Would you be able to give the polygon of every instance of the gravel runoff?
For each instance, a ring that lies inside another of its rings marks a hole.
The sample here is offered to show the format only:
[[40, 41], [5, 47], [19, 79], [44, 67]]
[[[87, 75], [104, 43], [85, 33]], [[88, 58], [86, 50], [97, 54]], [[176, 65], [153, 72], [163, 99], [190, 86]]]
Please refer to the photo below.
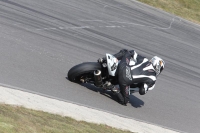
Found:
[[177, 132], [166, 128], [135, 120], [118, 116], [114, 114], [102, 111], [101, 111], [87, 107], [78, 105], [72, 103], [61, 101], [54, 99], [35, 94], [30, 93], [1, 86], [0, 87], [0, 103], [18, 106], [21, 106], [32, 109], [47, 112], [54, 114], [58, 114], [62, 116], [67, 116], [73, 118], [77, 120], [85, 121], [100, 124], [105, 124], [119, 129], [133, 131], [131, 132], [146, 133], [154, 133], [156, 132], [161, 133], [165, 132], [169, 133], [173, 133]]

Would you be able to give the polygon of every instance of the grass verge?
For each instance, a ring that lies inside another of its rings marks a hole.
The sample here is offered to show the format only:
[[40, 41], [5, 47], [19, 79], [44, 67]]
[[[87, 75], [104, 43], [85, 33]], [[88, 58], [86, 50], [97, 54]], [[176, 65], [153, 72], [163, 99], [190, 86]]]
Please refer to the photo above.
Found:
[[54, 115], [49, 113], [27, 109], [22, 107], [0, 104], [0, 133], [131, 133], [128, 131], [124, 131], [113, 128], [106, 125], [99, 125], [97, 124], [89, 123], [82, 121], [77, 121], [71, 118], [67, 117], [63, 117], [58, 115]]
[[138, 0], [138, 1], [145, 3], [154, 7], [159, 8], [163, 10], [173, 14], [181, 17], [196, 23], [200, 24], [200, 0]]

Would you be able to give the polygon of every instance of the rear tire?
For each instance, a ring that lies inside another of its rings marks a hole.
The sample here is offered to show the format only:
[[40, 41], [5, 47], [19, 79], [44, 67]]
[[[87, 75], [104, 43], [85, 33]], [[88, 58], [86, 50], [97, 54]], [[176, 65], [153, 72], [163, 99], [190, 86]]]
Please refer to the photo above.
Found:
[[94, 72], [96, 70], [101, 70], [101, 65], [100, 63], [92, 62], [87, 62], [80, 64], [73, 67], [68, 71], [68, 79], [73, 82], [80, 83], [80, 79], [81, 75], [88, 74], [89, 76], [89, 74]]

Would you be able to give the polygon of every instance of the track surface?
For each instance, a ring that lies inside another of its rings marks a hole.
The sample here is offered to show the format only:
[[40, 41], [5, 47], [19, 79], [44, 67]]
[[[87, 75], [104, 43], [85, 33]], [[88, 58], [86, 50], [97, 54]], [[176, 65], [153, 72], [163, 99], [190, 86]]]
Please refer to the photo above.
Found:
[[[43, 0], [0, 0], [0, 83], [9, 85], [57, 98], [112, 112], [129, 117], [186, 132], [199, 132], [200, 114], [200, 87], [199, 83], [200, 79], [200, 27], [174, 16], [136, 2], [132, 2], [127, 0], [123, 0], [123, 3], [117, 0]], [[100, 57], [104, 57], [105, 53], [117, 53], [121, 48], [134, 49], [139, 53], [150, 58], [154, 55], [158, 55], [164, 59], [166, 63], [166, 67], [162, 74], [158, 79], [155, 89], [149, 92], [144, 96], [137, 94], [130, 96], [131, 102], [127, 107], [122, 106], [113, 99], [99, 93], [97, 88], [90, 86], [85, 87], [69, 82], [66, 78], [68, 70], [73, 66], [82, 62], [95, 61]]]

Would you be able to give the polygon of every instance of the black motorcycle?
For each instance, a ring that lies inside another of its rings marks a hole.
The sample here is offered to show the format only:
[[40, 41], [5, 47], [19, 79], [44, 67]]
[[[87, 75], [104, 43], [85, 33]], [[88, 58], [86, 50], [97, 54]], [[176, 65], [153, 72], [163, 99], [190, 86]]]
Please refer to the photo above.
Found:
[[[87, 83], [92, 84], [105, 90], [106, 90], [110, 91], [109, 86], [116, 85], [118, 85], [118, 75], [116, 74], [118, 65], [120, 61], [117, 58], [110, 54], [106, 54], [106, 60], [104, 63], [94, 62], [86, 62], [75, 66], [71, 68], [68, 72], [68, 79], [73, 82], [78, 83]], [[139, 88], [129, 88], [129, 93], [139, 92]]]

